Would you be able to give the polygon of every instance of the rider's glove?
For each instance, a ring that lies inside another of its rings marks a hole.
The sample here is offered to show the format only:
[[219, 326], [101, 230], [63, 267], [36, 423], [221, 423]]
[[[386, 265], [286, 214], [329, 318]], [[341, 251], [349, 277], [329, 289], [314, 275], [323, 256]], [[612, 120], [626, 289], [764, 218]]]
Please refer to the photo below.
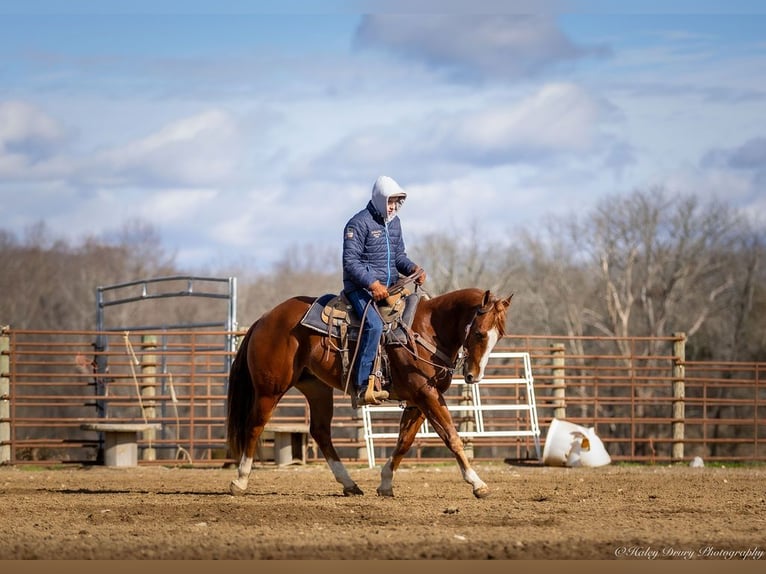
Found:
[[369, 288], [375, 301], [379, 301], [384, 299], [388, 297], [389, 295], [387, 288], [377, 279], [375, 282], [371, 284]]

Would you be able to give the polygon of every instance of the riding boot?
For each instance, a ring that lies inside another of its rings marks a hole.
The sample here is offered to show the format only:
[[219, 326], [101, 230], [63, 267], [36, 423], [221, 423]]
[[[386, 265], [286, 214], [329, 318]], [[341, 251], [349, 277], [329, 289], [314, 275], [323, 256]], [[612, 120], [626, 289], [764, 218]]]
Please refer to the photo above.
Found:
[[388, 391], [379, 391], [374, 389], [374, 375], [371, 375], [370, 380], [366, 388], [360, 390], [352, 396], [352, 408], [356, 409], [366, 405], [379, 405], [390, 397]]
[[377, 375], [373, 374], [369, 376], [367, 388], [364, 393], [364, 400], [365, 404], [381, 404], [381, 401], [388, 399], [389, 395], [387, 391], [376, 389], [379, 385]]
[[371, 373], [367, 378], [366, 385], [358, 372], [356, 393], [352, 398], [352, 408], [358, 408], [365, 405], [379, 405], [383, 401], [389, 399], [389, 393], [381, 388], [382, 379], [381, 364], [381, 356], [382, 348], [379, 340], [371, 366]]
[[384, 400], [388, 399], [389, 395], [387, 391], [382, 390], [382, 382], [381, 359], [382, 347], [379, 344], [373, 365], [372, 373], [368, 377], [366, 390], [364, 393], [364, 404], [370, 404], [379, 405]]

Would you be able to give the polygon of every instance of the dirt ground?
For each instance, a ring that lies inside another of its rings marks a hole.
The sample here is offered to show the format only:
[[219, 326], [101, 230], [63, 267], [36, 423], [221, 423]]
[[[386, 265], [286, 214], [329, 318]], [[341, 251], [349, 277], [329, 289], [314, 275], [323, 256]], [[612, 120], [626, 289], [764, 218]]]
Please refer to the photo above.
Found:
[[346, 498], [325, 464], [283, 467], [255, 466], [246, 495], [231, 497], [227, 487], [236, 470], [151, 467], [126, 468], [82, 467], [61, 469], [0, 467], [0, 545], [4, 559], [384, 559], [408, 560], [431, 559], [701, 559], [766, 560], [766, 468], [691, 468], [683, 466], [610, 466], [593, 469], [516, 466], [499, 463], [478, 463], [475, 468], [491, 489], [491, 497], [477, 501], [460, 477], [456, 465], [404, 465], [396, 475], [394, 499], [376, 497], [379, 469], [351, 466], [349, 471], [366, 495]]

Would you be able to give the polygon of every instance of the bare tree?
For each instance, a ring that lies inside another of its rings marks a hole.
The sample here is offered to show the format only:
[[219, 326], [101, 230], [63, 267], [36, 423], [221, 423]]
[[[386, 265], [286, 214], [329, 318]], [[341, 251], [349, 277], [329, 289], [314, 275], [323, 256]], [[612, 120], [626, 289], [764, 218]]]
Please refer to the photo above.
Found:
[[434, 295], [469, 287], [485, 288], [500, 293], [512, 292], [517, 284], [517, 271], [523, 268], [521, 261], [514, 257], [515, 251], [509, 247], [507, 243], [495, 244], [481, 241], [478, 228], [474, 225], [467, 233], [457, 229], [452, 233], [434, 233], [421, 238], [411, 254], [413, 259], [419, 263], [428, 273], [427, 289]]
[[[579, 228], [574, 218], [550, 218], [538, 233], [523, 232], [520, 240], [525, 255], [526, 275], [532, 299], [538, 310], [537, 329], [546, 334], [565, 334], [576, 337], [586, 334], [587, 318], [592, 312], [594, 284], [589, 267], [582, 259], [578, 240]], [[583, 350], [577, 345], [572, 351], [579, 353]]]
[[244, 272], [245, 280], [240, 290], [239, 296], [241, 312], [240, 314], [242, 325], [248, 325], [279, 303], [293, 296], [301, 296], [318, 297], [326, 293], [339, 294], [342, 288], [342, 275], [339, 251], [330, 249], [319, 249], [312, 245], [302, 247], [292, 246], [268, 272], [257, 274]]
[[637, 191], [626, 198], [611, 197], [601, 202], [594, 214], [581, 225], [578, 233], [583, 247], [590, 255], [594, 271], [600, 280], [599, 293], [603, 301], [602, 311], [589, 313], [588, 321], [595, 330], [609, 336], [662, 336], [671, 331], [684, 331], [691, 337], [699, 330], [719, 302], [734, 286], [734, 276], [730, 256], [736, 244], [740, 220], [732, 211], [717, 203], [703, 204], [695, 197], [670, 196], [663, 190], [658, 188], [648, 191]]
[[723, 295], [696, 332], [696, 336], [689, 343], [689, 355], [699, 359], [744, 360], [763, 361], [766, 357], [766, 326], [762, 320], [766, 309], [766, 267], [762, 264], [766, 256], [766, 241], [751, 225], [743, 223], [738, 231], [736, 242], [731, 251], [723, 255], [730, 269], [733, 287]]
[[165, 255], [158, 237], [151, 227], [133, 229], [131, 241], [116, 244], [88, 236], [79, 245], [53, 238], [43, 224], [38, 224], [29, 230], [23, 241], [6, 232], [0, 238], [0, 264], [4, 272], [0, 275], [0, 287], [4, 295], [0, 300], [0, 320], [16, 328], [57, 329], [91, 329], [95, 327], [95, 295], [97, 286], [128, 281], [143, 277], [174, 273], [173, 260]]

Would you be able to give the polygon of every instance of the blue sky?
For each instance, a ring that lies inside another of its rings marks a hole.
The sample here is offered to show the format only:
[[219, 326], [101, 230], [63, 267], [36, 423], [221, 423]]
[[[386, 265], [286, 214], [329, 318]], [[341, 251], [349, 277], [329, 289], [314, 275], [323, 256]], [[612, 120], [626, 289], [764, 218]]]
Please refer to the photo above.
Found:
[[503, 239], [550, 216], [582, 213], [601, 199], [655, 186], [728, 202], [762, 226], [766, 223], [766, 13], [761, 2], [443, 2], [430, 4], [363, 2], [133, 2], [128, 5], [90, 1], [54, 2], [0, 2], [0, 228], [20, 235], [42, 220], [51, 234], [77, 242], [88, 235], [107, 236], [131, 221], [150, 222], [160, 233], [164, 247], [191, 271], [242, 263], [263, 271], [297, 245], [339, 250], [343, 223], [367, 202], [374, 179], [382, 173], [394, 177], [410, 194], [401, 214], [409, 245], [427, 233], [477, 229], [484, 240]]

